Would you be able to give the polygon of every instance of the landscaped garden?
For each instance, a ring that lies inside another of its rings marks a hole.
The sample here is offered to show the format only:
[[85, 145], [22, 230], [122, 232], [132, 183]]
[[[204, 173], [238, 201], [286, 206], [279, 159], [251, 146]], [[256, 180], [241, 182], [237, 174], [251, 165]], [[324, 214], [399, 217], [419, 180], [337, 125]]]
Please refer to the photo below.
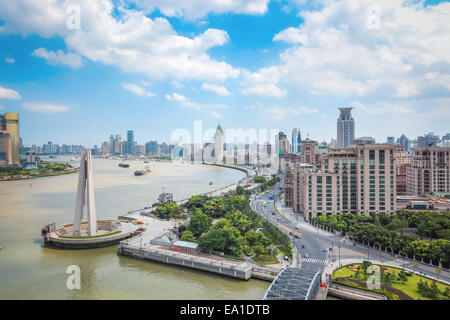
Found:
[[261, 264], [273, 264], [278, 263], [277, 252], [289, 257], [293, 254], [289, 237], [268, 222], [263, 220], [250, 208], [248, 195], [238, 195], [243, 190], [237, 190], [234, 194], [217, 197], [192, 196], [184, 206], [190, 213], [190, 220], [188, 225], [181, 229], [181, 240], [194, 242], [198, 243], [201, 250], [206, 253], [220, 254], [241, 259], [246, 256]]
[[[368, 260], [360, 264], [350, 264], [342, 267], [333, 272], [333, 282], [344, 285], [360, 289], [383, 294], [390, 300], [450, 300], [450, 286], [440, 282], [397, 268], [377, 265], [372, 265]], [[378, 289], [372, 289], [377, 281], [380, 286]]]
[[[349, 236], [356, 241], [370, 244], [370, 245], [405, 256], [426, 262], [431, 262], [437, 266], [440, 262], [444, 268], [450, 268], [450, 213], [444, 213], [425, 210], [421, 211], [402, 211], [395, 215], [388, 215], [380, 214], [372, 216], [360, 215], [345, 213], [334, 215], [323, 215], [313, 218], [313, 222], [332, 230], [341, 231]], [[432, 241], [419, 239], [409, 235], [405, 235], [404, 230], [410, 228], [416, 229], [419, 236], [424, 236], [431, 237]]]

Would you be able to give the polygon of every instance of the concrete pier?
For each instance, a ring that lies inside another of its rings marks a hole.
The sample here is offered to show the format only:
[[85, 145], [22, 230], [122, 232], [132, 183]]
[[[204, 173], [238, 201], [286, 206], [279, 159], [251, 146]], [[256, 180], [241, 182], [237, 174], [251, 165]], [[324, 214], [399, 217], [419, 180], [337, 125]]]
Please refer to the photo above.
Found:
[[118, 251], [118, 255], [128, 256], [139, 259], [143, 259], [163, 263], [181, 266], [210, 272], [235, 278], [245, 280], [249, 280], [252, 275], [252, 266], [250, 263], [242, 261], [243, 262], [222, 259], [218, 257], [209, 257], [205, 255], [193, 255], [185, 253], [173, 251], [159, 246], [152, 245], [148, 245], [141, 247], [130, 244], [126, 241], [122, 241], [119, 246]]

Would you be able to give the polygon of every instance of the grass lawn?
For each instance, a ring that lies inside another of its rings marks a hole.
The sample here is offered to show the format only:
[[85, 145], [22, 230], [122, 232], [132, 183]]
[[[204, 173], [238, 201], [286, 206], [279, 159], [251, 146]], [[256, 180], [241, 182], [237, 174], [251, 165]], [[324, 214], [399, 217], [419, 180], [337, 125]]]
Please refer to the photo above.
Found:
[[[413, 274], [412, 276], [407, 278], [409, 280], [404, 284], [397, 282], [392, 284], [392, 288], [398, 289], [402, 291], [414, 299], [431, 300], [431, 299], [421, 296], [417, 291], [417, 284], [421, 278], [423, 282], [427, 280], [430, 286], [433, 280], [427, 278], [419, 275]], [[351, 270], [346, 266], [338, 269], [333, 272], [333, 278], [340, 277], [351, 277], [356, 273]], [[402, 269], [391, 267], [385, 267], [390, 273], [395, 272], [397, 275]], [[442, 292], [448, 285], [437, 281], [437, 286]], [[443, 296], [440, 297], [443, 298]]]
[[254, 261], [260, 264], [264, 265], [275, 264], [279, 263], [278, 259], [274, 256], [269, 255], [265, 254], [262, 254], [258, 256], [253, 258]]

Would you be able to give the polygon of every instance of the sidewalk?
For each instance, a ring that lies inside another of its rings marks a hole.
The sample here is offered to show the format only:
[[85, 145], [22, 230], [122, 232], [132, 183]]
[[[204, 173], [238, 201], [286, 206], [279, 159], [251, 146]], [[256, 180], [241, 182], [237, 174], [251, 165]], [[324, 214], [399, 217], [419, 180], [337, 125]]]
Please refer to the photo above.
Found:
[[[404, 263], [402, 257], [396, 255], [389, 252], [381, 251], [381, 253], [383, 256], [387, 256], [393, 260], [389, 262], [384, 262], [385, 265], [402, 268], [404, 264], [406, 270], [413, 272], [413, 268], [412, 263], [417, 262], [419, 266], [415, 269], [422, 269], [428, 273], [424, 276], [433, 275], [429, 277], [435, 279], [436, 271], [437, 266], [433, 266], [419, 261], [415, 261], [404, 257]], [[275, 200], [277, 210], [288, 219], [292, 222], [297, 224], [298, 227], [314, 232], [320, 231], [320, 236], [331, 237], [336, 237], [336, 235], [330, 232], [320, 229], [315, 228], [315, 227], [307, 222], [305, 222], [303, 217], [294, 212], [292, 208], [284, 208], [281, 202], [277, 200]], [[449, 278], [450, 276], [450, 272], [444, 268], [440, 268], [442, 273], [439, 277], [439, 281], [443, 282], [448, 283], [447, 281], [440, 278], [443, 276]], [[358, 248], [367, 250], [367, 245], [356, 243]], [[370, 247], [370, 251], [374, 251], [380, 254], [380, 250]], [[384, 264], [379, 260], [375, 260], [379, 264]], [[423, 275], [418, 271], [414, 272], [419, 275]], [[360, 262], [363, 260], [359, 259], [356, 261]], [[340, 247], [345, 249], [345, 246]]]

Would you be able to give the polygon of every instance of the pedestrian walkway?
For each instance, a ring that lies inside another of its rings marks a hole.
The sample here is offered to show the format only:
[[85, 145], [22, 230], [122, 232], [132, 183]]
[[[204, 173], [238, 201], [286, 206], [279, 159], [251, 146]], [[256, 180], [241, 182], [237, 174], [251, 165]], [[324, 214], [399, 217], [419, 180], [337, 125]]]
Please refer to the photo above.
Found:
[[306, 263], [323, 264], [327, 264], [329, 260], [327, 259], [317, 259], [309, 258], [307, 259], [301, 259], [302, 263]]

